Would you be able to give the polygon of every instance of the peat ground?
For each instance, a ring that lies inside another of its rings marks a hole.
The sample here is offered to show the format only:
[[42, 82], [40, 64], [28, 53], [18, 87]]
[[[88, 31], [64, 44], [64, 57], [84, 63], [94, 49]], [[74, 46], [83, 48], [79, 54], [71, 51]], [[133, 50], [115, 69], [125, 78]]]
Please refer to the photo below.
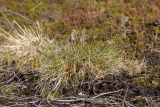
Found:
[[[60, 92], [64, 94], [59, 97], [52, 98], [50, 99], [42, 98], [42, 96], [38, 95], [38, 88], [34, 88], [36, 87], [36, 82], [38, 79], [38, 74], [34, 73], [34, 74], [30, 73], [24, 74], [18, 72], [17, 70], [16, 74], [12, 74], [16, 71], [9, 70], [5, 72], [1, 71], [1, 75], [3, 75], [3, 79], [1, 79], [1, 83], [0, 85], [1, 89], [0, 100], [0, 105], [2, 106], [15, 107], [48, 107], [52, 106], [59, 107], [86, 107], [110, 107], [108, 106], [115, 107], [159, 107], [160, 105], [160, 75], [159, 68], [157, 67], [157, 71], [153, 72], [145, 71], [139, 74], [133, 75], [129, 75], [128, 73], [124, 72], [120, 74], [117, 75], [113, 74], [109, 74], [103, 79], [92, 81], [89, 83], [85, 83], [77, 86], [73, 89], [72, 87], [67, 89], [61, 90], [63, 91]], [[155, 52], [151, 53], [147, 56], [148, 64], [150, 67], [155, 66], [158, 66], [160, 59], [160, 55], [158, 52]], [[8, 91], [4, 91], [4, 87], [8, 87], [6, 86], [17, 86], [16, 89], [12, 89], [13, 93], [9, 92], [9, 88], [7, 89]], [[30, 77], [34, 77], [35, 81]], [[148, 70], [150, 69], [152, 68], [148, 68]], [[28, 77], [28, 79], [25, 78]]]

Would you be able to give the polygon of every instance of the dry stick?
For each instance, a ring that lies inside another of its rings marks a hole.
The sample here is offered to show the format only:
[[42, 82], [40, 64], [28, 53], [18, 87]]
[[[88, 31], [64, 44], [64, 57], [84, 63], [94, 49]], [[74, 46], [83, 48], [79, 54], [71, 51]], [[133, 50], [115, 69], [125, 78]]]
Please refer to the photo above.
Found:
[[80, 98], [76, 99], [64, 100], [60, 100], [56, 99], [58, 100], [54, 99], [56, 100], [51, 100], [49, 104], [52, 105], [68, 105], [78, 103], [84, 102], [83, 103], [97, 104], [112, 105], [119, 105], [120, 103], [121, 102], [117, 102], [112, 99], [106, 98], [105, 99], [101, 98], [93, 98], [95, 99], [91, 98]]
[[121, 89], [121, 90], [109, 92], [102, 93], [96, 96], [95, 96], [91, 98], [96, 98], [106, 95], [110, 94], [117, 93], [121, 91], [123, 91], [123, 89]]
[[123, 103], [124, 104], [126, 104], [123, 106], [132, 107], [137, 107], [133, 105], [126, 100], [126, 98], [128, 91], [128, 87], [127, 89], [124, 96]]
[[156, 52], [160, 53], [160, 50], [156, 49], [152, 49], [150, 50]]
[[50, 105], [49, 99], [48, 101], [50, 95], [51, 95], [52, 92], [58, 88], [61, 83], [61, 82], [63, 78], [60, 78], [56, 85], [50, 92], [47, 97], [47, 101]]
[[124, 107], [126, 103], [126, 107], [128, 104], [126, 100], [126, 98], [128, 91], [128, 87], [127, 89], [124, 96]]
[[61, 99], [54, 99], [50, 101], [50, 104], [57, 104], [55, 103], [60, 104], [68, 104], [72, 103], [81, 102], [96, 103], [95, 104], [97, 103], [106, 104], [106, 100], [97, 98], [99, 97], [103, 97], [101, 96], [112, 94], [117, 93], [123, 90], [122, 88], [121, 90], [109, 92], [102, 93], [93, 97], [89, 98], [81, 98], [73, 97], [72, 99], [68, 99], [66, 100], [65, 98]]
[[52, 105], [59, 104], [65, 104], [78, 103], [83, 102], [87, 103], [98, 104], [96, 103], [101, 104], [106, 104], [106, 101], [104, 99], [100, 99], [96, 98], [97, 99], [87, 98], [78, 98], [76, 99], [64, 100], [54, 99], [56, 100], [51, 100], [49, 104], [54, 104]]
[[[7, 84], [12, 81], [15, 77], [17, 78], [18, 73], [15, 73], [14, 71], [14, 76], [7, 81], [6, 84]], [[19, 79], [18, 78], [18, 80], [19, 80]]]

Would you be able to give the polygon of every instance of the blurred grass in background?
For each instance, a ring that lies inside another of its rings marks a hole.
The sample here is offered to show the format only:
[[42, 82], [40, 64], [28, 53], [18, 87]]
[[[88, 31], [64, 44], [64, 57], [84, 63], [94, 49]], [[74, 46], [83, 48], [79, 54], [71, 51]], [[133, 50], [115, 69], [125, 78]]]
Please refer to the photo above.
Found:
[[[43, 26], [43, 30], [45, 34], [51, 38], [55, 38], [58, 40], [65, 40], [70, 38], [70, 35], [73, 29], [75, 29], [80, 32], [85, 28], [88, 36], [88, 41], [99, 40], [106, 41], [111, 40], [118, 44], [121, 44], [122, 46], [127, 52], [129, 56], [142, 57], [145, 49], [149, 47], [154, 48], [158, 41], [159, 32], [160, 28], [156, 26], [152, 26], [152, 23], [156, 23], [160, 18], [160, 4], [159, 0], [151, 0], [153, 1], [145, 0], [116, 0], [118, 1], [110, 0], [111, 1], [103, 0], [44, 0], [2, 0], [0, 2], [0, 25], [7, 30], [11, 30], [11, 25], [13, 20], [16, 20], [18, 23], [28, 25], [34, 25], [38, 20]], [[2, 37], [0, 40], [3, 41]]]

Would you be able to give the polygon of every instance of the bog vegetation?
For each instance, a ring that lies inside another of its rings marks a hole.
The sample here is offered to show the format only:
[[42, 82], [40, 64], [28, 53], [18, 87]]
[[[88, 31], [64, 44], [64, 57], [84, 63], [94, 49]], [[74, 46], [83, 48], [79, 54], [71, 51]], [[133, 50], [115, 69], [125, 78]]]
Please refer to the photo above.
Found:
[[[0, 81], [2, 83], [1, 93], [9, 95], [13, 93], [19, 95], [26, 93], [30, 95], [34, 93], [22, 92], [27, 89], [34, 90], [38, 96], [45, 98], [50, 98], [59, 97], [65, 95], [69, 90], [76, 89], [74, 94], [78, 94], [84, 91], [94, 96], [94, 90], [91, 94], [88, 90], [86, 91], [85, 87], [91, 87], [95, 81], [104, 81], [108, 75], [120, 75], [125, 72], [131, 77], [142, 73], [146, 75], [132, 79], [132, 84], [136, 84], [141, 87], [151, 87], [157, 89], [160, 87], [160, 77], [152, 78], [150, 82], [147, 80], [149, 79], [148, 74], [159, 75], [160, 67], [160, 19], [160, 1], [158, 0], [99, 0], [34, 0], [16, 0], [12, 1], [1, 0], [0, 3], [0, 69], [2, 77]], [[156, 59], [149, 57], [156, 56]], [[30, 84], [29, 86], [25, 84]]]

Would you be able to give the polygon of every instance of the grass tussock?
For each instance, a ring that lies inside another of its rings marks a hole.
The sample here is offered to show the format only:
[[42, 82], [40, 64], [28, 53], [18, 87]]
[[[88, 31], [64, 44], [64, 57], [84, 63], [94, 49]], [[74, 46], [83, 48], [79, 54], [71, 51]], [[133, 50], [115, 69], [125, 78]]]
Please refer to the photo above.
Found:
[[[50, 40], [44, 37], [42, 30], [39, 24], [34, 28], [27, 29], [26, 26], [22, 27], [15, 22], [18, 29], [13, 28], [10, 32], [5, 31], [4, 29], [0, 28], [0, 35], [4, 37], [7, 42], [5, 42], [0, 46], [2, 54], [10, 53], [9, 59], [14, 60], [18, 69], [24, 69], [29, 68], [33, 70], [37, 69], [40, 74], [40, 80], [38, 84], [42, 91], [46, 90], [53, 91], [68, 87], [73, 86], [80, 84], [84, 82], [94, 81], [94, 80], [102, 78], [109, 73], [113, 73], [117, 74], [123, 71], [127, 71], [131, 74], [137, 73], [142, 71], [145, 67], [145, 62], [143, 61], [141, 62], [136, 60], [132, 60], [125, 57], [125, 53], [115, 44], [110, 44], [106, 41], [99, 41], [87, 42], [85, 38], [83, 33], [80, 38], [76, 38], [76, 34], [72, 33], [70, 39], [65, 42], [59, 41], [55, 39]], [[3, 60], [5, 59], [0, 59]]]
[[13, 57], [9, 60], [15, 60], [19, 61], [19, 64], [24, 65], [30, 61], [37, 55], [38, 51], [42, 46], [43, 48], [44, 43], [44, 39], [42, 34], [42, 30], [40, 25], [38, 22], [35, 29], [31, 28], [22, 27], [15, 21], [14, 20], [14, 25], [16, 26], [12, 26], [12, 29], [8, 32], [1, 28], [0, 29], [0, 36], [4, 38], [4, 42], [1, 43], [0, 52], [3, 53], [8, 54], [6, 55], [10, 55]]

